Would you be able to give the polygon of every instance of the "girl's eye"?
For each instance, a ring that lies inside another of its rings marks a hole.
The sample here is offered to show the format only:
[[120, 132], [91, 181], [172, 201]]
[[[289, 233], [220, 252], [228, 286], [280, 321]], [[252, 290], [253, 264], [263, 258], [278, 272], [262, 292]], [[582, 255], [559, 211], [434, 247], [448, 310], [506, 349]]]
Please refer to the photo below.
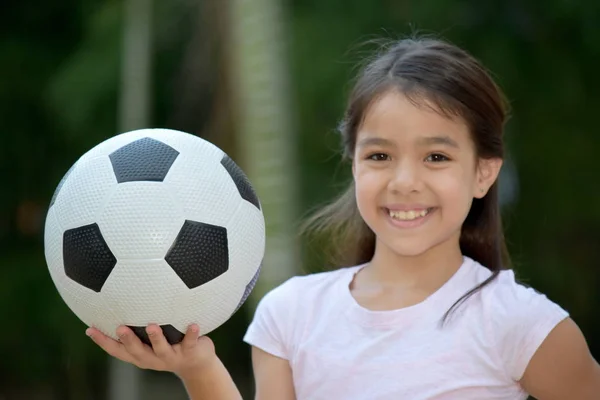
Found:
[[449, 161], [449, 158], [442, 154], [436, 153], [429, 155], [426, 159], [427, 162], [431, 162], [436, 163], [438, 162]]
[[370, 155], [366, 158], [369, 160], [378, 161], [384, 161], [389, 160], [389, 156], [383, 153], [375, 153]]

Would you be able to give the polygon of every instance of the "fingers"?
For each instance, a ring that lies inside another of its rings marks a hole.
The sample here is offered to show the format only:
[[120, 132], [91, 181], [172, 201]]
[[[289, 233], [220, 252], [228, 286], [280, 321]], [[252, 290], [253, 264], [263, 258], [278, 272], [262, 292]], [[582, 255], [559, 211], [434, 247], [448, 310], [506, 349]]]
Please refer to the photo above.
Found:
[[156, 370], [157, 358], [152, 349], [143, 343], [131, 329], [126, 326], [121, 326], [117, 328], [117, 334], [119, 338], [126, 350], [132, 357], [134, 361], [134, 364], [141, 368], [152, 368]]
[[193, 323], [188, 329], [181, 343], [172, 347], [166, 339], [160, 326], [152, 324], [146, 327], [146, 331], [152, 347], [143, 343], [131, 329], [126, 326], [120, 326], [117, 330], [119, 342], [105, 335], [95, 328], [88, 328], [85, 333], [92, 338], [92, 340], [110, 355], [121, 360], [135, 365], [140, 368], [146, 369], [163, 370], [171, 370], [176, 369], [182, 355], [180, 351], [190, 354], [193, 352], [198, 344], [199, 334], [199, 326]]
[[169, 362], [175, 354], [175, 353], [172, 347], [168, 342], [165, 337], [160, 326], [154, 324], [150, 324], [146, 329], [147, 334], [152, 345], [152, 348], [157, 357], [158, 357], [166, 362]]
[[93, 328], [88, 328], [85, 333], [100, 347], [108, 354], [125, 362], [132, 363], [133, 359], [123, 344], [105, 335], [97, 329]]
[[197, 324], [191, 324], [188, 329], [181, 343], [182, 350], [186, 352], [191, 351], [197, 346], [199, 334], [199, 328]]

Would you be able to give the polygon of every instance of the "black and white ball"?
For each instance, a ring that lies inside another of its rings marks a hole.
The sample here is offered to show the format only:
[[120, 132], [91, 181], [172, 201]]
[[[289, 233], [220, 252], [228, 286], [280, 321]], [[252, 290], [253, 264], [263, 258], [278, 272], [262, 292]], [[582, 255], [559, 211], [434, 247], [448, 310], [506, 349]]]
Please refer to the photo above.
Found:
[[191, 323], [198, 323], [202, 334], [209, 333], [229, 319], [246, 300], [258, 278], [265, 247], [265, 223], [259, 200], [245, 174], [222, 150], [201, 138], [178, 131], [162, 129], [146, 129], [124, 133], [109, 139], [90, 150], [73, 165], [59, 184], [51, 201], [45, 225], [45, 255], [51, 277], [65, 303], [88, 326], [93, 326], [115, 339], [118, 325], [128, 325], [144, 342], [149, 343], [144, 328], [150, 323], [159, 323], [170, 343], [178, 343]]

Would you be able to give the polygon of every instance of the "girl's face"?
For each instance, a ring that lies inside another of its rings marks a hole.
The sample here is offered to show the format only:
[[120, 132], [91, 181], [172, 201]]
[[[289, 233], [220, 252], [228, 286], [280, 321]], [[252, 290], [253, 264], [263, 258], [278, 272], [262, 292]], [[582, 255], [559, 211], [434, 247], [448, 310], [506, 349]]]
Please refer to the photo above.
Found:
[[417, 107], [396, 91], [390, 91], [371, 105], [358, 132], [353, 163], [353, 173], [355, 181], [357, 205], [364, 220], [377, 236], [377, 248], [383, 245], [400, 256], [416, 256], [449, 241], [458, 243], [461, 226], [467, 215], [474, 197], [483, 197], [496, 178], [502, 162], [498, 159], [486, 160], [477, 160], [474, 146], [466, 124], [459, 118], [449, 119], [425, 107]]

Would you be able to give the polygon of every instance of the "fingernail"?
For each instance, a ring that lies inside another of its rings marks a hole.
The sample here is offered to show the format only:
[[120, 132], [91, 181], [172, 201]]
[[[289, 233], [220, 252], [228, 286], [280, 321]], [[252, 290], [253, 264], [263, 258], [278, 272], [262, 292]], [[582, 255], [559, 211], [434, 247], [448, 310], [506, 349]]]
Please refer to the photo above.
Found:
[[197, 333], [198, 331], [199, 330], [197, 325], [193, 325], [191, 328], [191, 329], [193, 333]]
[[88, 328], [85, 332], [88, 337], [92, 337], [92, 330]]

